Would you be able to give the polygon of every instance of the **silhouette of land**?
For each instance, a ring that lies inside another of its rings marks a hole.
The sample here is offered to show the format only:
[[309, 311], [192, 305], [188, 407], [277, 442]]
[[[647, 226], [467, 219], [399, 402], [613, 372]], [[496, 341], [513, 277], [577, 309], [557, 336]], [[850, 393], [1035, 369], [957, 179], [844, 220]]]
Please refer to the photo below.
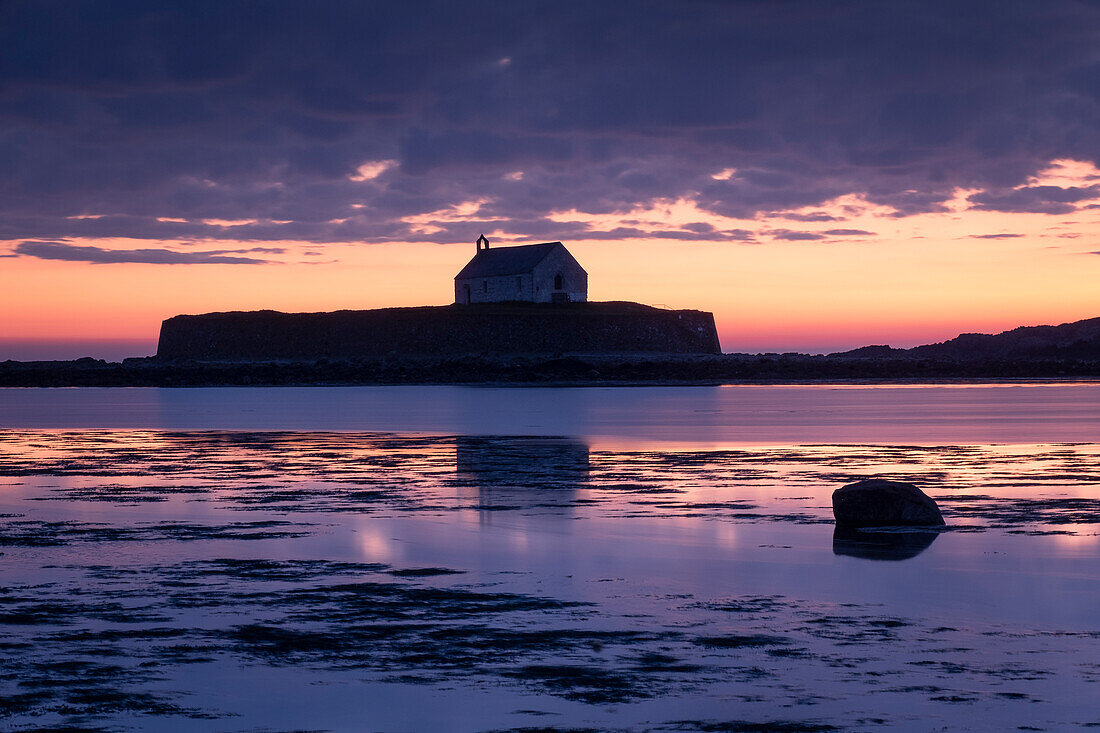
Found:
[[283, 313], [272, 311], [216, 313], [174, 316], [162, 324], [157, 357], [163, 360], [240, 361], [343, 359], [357, 360], [385, 357], [436, 358], [493, 355], [552, 356], [559, 354], [720, 354], [720, 347], [713, 316], [703, 311], [662, 309], [629, 302], [568, 302], [562, 303], [496, 302], [459, 305], [414, 307], [316, 313]]
[[1054, 326], [1021, 327], [993, 335], [981, 334], [963, 334], [948, 341], [906, 349], [896, 349], [886, 346], [869, 346], [832, 355], [836, 357], [898, 359], [946, 359], [958, 361], [997, 360], [1031, 360], [1035, 361], [1064, 360], [1100, 360], [1100, 317]]
[[705, 384], [751, 382], [876, 380], [905, 381], [992, 379], [1067, 379], [1100, 378], [1100, 317], [1068, 324], [1020, 328], [993, 335], [965, 334], [946, 342], [907, 349], [873, 346], [828, 355], [778, 354], [589, 353], [493, 354], [405, 354], [394, 352], [362, 358], [327, 357], [205, 361], [200, 359], [136, 358], [115, 363], [87, 358], [70, 361], [0, 362], [0, 386], [171, 386], [349, 384], [481, 383], [544, 384]]

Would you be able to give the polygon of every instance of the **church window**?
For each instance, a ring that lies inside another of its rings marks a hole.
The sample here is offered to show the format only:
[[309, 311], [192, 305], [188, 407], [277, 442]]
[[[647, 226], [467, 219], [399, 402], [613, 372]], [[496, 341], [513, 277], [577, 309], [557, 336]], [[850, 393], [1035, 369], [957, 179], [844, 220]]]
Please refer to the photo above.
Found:
[[488, 286], [487, 280], [485, 281], [483, 281], [483, 292], [487, 294]]
[[560, 273], [555, 276], [554, 281], [554, 290], [563, 290], [563, 278]]

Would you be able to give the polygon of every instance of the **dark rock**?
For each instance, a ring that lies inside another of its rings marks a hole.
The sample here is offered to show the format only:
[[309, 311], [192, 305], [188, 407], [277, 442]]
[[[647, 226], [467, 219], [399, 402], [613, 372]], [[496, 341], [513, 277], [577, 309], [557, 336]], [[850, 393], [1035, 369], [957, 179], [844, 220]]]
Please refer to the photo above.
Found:
[[834, 516], [837, 524], [852, 527], [900, 526], [933, 526], [945, 524], [938, 506], [933, 500], [912, 484], [881, 479], [866, 479], [844, 486], [833, 492], [832, 501]]
[[586, 302], [554, 304], [516, 302], [414, 307], [319, 313], [284, 313], [272, 311], [234, 312], [176, 316], [163, 321], [156, 357], [161, 361], [192, 360], [211, 362], [301, 361], [396, 358], [452, 358], [472, 356], [538, 356], [543, 358], [582, 354], [598, 355], [615, 354], [719, 355], [721, 350], [712, 313], [699, 311], [662, 309], [629, 302]]

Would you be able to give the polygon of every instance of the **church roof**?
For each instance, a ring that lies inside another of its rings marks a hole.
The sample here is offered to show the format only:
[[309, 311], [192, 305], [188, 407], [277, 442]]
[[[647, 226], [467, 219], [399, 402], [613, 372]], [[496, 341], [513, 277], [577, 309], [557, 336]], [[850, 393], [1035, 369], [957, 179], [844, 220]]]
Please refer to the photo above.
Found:
[[544, 243], [487, 249], [480, 250], [458, 274], [455, 279], [514, 275], [528, 273], [556, 247], [564, 247], [560, 241]]

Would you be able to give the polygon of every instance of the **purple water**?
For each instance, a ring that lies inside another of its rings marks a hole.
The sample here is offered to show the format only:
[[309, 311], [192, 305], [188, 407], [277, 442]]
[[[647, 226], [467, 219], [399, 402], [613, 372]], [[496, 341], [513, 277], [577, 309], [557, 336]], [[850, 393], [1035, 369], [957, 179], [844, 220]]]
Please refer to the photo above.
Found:
[[[0, 727], [168, 730], [787, 730], [1072, 730], [1100, 722], [1095, 686], [1100, 677], [1100, 444], [1100, 385], [620, 388], [604, 389], [405, 388], [0, 390]], [[940, 502], [950, 529], [941, 533], [880, 533], [834, 537], [828, 495], [847, 481], [875, 474], [914, 481]]]

